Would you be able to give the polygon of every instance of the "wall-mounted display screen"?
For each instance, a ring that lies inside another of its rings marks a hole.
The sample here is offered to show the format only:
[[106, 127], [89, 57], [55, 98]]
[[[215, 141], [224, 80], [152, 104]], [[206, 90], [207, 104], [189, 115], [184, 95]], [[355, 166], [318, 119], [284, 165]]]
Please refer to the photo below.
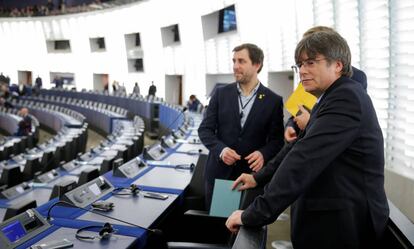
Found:
[[235, 6], [233, 5], [219, 11], [219, 28], [218, 32], [221, 33], [230, 31], [237, 30], [237, 26], [236, 15]]

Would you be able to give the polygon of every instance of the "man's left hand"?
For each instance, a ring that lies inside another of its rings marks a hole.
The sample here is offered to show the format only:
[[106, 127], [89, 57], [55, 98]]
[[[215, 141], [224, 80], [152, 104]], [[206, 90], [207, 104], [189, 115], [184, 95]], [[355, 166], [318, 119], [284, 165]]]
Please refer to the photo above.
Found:
[[241, 225], [243, 225], [241, 220], [241, 216], [243, 212], [242, 210], [236, 210], [229, 216], [225, 224], [228, 229], [233, 233], [237, 233], [239, 230]]
[[254, 151], [254, 152], [250, 154], [246, 157], [245, 158], [248, 162], [250, 169], [255, 172], [259, 171], [263, 166], [264, 164], [264, 159], [262, 153], [259, 151]]

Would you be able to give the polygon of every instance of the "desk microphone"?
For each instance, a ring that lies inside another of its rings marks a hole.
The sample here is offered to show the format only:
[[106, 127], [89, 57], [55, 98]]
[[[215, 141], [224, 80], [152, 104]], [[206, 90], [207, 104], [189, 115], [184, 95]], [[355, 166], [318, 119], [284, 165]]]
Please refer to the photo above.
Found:
[[171, 127], [177, 120], [187, 109], [187, 107], [183, 107], [182, 111], [179, 113], [173, 121], [174, 122], [172, 122], [168, 125], [166, 129], [168, 133], [169, 131], [169, 130]]
[[51, 213], [52, 208], [60, 204], [64, 204], [71, 207], [78, 208], [82, 210], [96, 214], [104, 217], [130, 225], [147, 231], [159, 236], [163, 236], [163, 232], [159, 229], [152, 229], [146, 228], [136, 224], [132, 223], [116, 218], [91, 210], [77, 206], [71, 203], [64, 201], [58, 201], [50, 206], [48, 210], [46, 219], [49, 221], [50, 221], [51, 217], [50, 213]]

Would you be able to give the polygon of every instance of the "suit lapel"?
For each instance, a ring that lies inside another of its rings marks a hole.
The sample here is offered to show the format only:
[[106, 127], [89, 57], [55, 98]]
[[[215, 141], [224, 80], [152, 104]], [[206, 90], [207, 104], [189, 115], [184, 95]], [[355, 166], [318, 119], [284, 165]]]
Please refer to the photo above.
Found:
[[240, 123], [240, 116], [239, 103], [238, 92], [236, 83], [235, 83], [233, 88], [232, 88], [228, 97], [231, 102], [230, 105], [232, 107], [232, 111], [231, 112], [232, 118], [237, 124], [238, 129], [240, 130], [242, 129]]
[[316, 118], [319, 111], [321, 107], [322, 106], [324, 105], [324, 101], [329, 94], [331, 92], [339, 86], [343, 81], [343, 77], [341, 77], [335, 81], [325, 92], [322, 97], [319, 101], [313, 108], [311, 112], [310, 118], [308, 124], [305, 129], [305, 132], [309, 126], [310, 127]]
[[251, 109], [244, 125], [241, 132], [242, 134], [254, 120], [259, 117], [256, 117], [263, 112], [262, 111], [265, 106], [265, 96], [264, 92], [265, 88], [259, 83], [260, 85], [257, 91], [257, 93], [255, 97], [253, 105]]

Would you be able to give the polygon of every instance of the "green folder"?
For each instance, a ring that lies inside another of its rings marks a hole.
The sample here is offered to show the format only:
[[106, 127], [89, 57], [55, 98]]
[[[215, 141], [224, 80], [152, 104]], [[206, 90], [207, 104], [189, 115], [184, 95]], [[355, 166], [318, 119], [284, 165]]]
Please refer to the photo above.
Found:
[[228, 218], [232, 213], [232, 212], [239, 209], [241, 198], [241, 192], [236, 189], [232, 191], [231, 187], [234, 181], [229, 180], [215, 179], [215, 182], [213, 192], [212, 200], [210, 210], [210, 216], [223, 217]]

